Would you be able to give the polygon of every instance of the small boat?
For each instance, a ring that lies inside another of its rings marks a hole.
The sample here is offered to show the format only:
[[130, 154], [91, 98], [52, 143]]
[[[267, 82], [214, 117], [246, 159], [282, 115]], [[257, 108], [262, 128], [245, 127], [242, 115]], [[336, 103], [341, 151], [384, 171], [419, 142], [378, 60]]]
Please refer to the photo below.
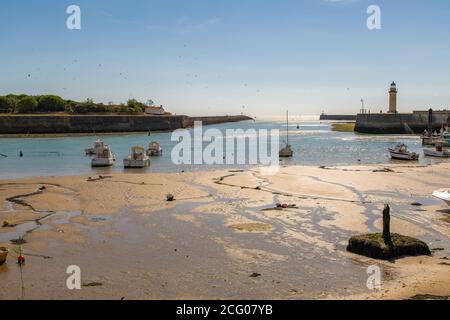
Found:
[[288, 112], [287, 110], [286, 117], [286, 129], [287, 135], [286, 146], [281, 149], [279, 153], [279, 157], [282, 158], [289, 158], [293, 157], [293, 151], [291, 145], [289, 145], [289, 119]]
[[103, 141], [99, 139], [94, 143], [94, 147], [93, 148], [89, 148], [85, 149], [85, 155], [90, 156], [96, 155], [97, 151], [97, 150], [102, 149], [106, 146], [105, 145]]
[[423, 149], [425, 157], [426, 156], [437, 157], [446, 158], [450, 157], [450, 154], [448, 150], [444, 149], [445, 141], [438, 141], [435, 143], [435, 147], [434, 149], [430, 148], [425, 148]]
[[399, 144], [394, 148], [389, 148], [390, 155], [392, 159], [405, 160], [417, 160], [419, 159], [419, 155], [417, 153], [411, 152], [408, 151], [408, 147], [404, 144]]
[[150, 166], [150, 160], [148, 156], [147, 156], [144, 148], [137, 146], [135, 146], [131, 148], [131, 153], [128, 157], [123, 160], [124, 166], [126, 168], [142, 168]]
[[162, 154], [162, 149], [159, 143], [154, 141], [152, 142], [150, 142], [149, 147], [146, 152], [147, 155], [150, 156], [161, 156]]
[[103, 144], [103, 146], [96, 149], [96, 152], [94, 157], [91, 161], [91, 166], [94, 167], [108, 167], [114, 165], [115, 159], [115, 157], [108, 145]]
[[0, 247], [0, 265], [2, 265], [6, 262], [9, 251], [6, 247]]
[[446, 202], [446, 204], [450, 206], [450, 189], [443, 189], [435, 191], [434, 191], [432, 195], [436, 198], [437, 198], [445, 202]]

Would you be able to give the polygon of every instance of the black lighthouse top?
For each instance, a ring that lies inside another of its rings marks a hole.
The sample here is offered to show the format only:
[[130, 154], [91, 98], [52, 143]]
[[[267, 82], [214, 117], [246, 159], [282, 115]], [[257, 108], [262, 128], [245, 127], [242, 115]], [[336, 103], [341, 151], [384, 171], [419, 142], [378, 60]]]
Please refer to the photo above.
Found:
[[392, 92], [397, 92], [396, 83], [394, 81], [391, 83], [390, 90]]

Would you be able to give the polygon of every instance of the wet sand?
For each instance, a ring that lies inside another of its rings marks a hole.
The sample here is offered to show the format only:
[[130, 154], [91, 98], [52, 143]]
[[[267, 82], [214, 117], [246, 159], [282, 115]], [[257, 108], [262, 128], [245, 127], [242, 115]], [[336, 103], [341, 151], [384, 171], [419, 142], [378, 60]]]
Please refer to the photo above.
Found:
[[[431, 191], [450, 186], [450, 164], [427, 166], [402, 164], [385, 166], [314, 167], [298, 166], [282, 167], [275, 176], [265, 176], [257, 169], [175, 173], [115, 174], [90, 182], [87, 176], [63, 177], [47, 177], [0, 181], [0, 224], [8, 220], [9, 227], [0, 227], [0, 246], [8, 246], [12, 252], [6, 264], [0, 267], [0, 299], [334, 299], [404, 299], [419, 295], [450, 296], [450, 250], [449, 207], [431, 196]], [[392, 206], [392, 231], [422, 239], [434, 250], [432, 257], [416, 257], [399, 259], [390, 262], [374, 260], [345, 252], [347, 241], [353, 235], [381, 230], [381, 211], [385, 202]], [[81, 290], [68, 290], [66, 286], [66, 268], [77, 264], [81, 269], [83, 286]], [[382, 269], [382, 289], [377, 291], [368, 290], [366, 267], [375, 264]], [[27, 242], [23, 246], [27, 263], [20, 269], [15, 262], [14, 244], [10, 241], [22, 238]], [[175, 202], [166, 202], [167, 193], [175, 195]], [[277, 208], [277, 203], [284, 204], [286, 208]]]

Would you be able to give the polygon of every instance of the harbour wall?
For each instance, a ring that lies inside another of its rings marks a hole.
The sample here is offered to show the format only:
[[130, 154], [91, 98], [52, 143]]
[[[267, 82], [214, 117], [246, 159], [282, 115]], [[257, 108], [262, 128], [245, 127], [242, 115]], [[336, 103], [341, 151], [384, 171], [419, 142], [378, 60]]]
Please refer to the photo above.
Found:
[[320, 116], [320, 120], [327, 120], [344, 121], [355, 121], [357, 117], [356, 115], [329, 115], [323, 114], [321, 115]]
[[249, 117], [241, 116], [207, 117], [193, 118], [183, 115], [158, 116], [138, 115], [0, 115], [0, 134], [53, 134], [76, 133], [104, 133], [129, 132], [168, 131], [183, 128], [187, 128], [193, 125], [195, 119], [204, 120], [204, 124], [214, 124], [235, 121], [249, 120]]
[[[428, 130], [428, 111], [414, 111], [413, 113], [379, 114], [358, 114], [356, 120], [355, 131], [360, 133], [381, 134], [419, 134], [424, 132], [424, 130]], [[442, 126], [450, 123], [450, 111], [433, 111], [433, 130], [439, 131]]]
[[195, 121], [202, 121], [203, 126], [204, 125], [210, 125], [214, 124], [227, 123], [244, 121], [253, 120], [253, 118], [247, 116], [241, 115], [237, 115], [239, 116], [219, 116], [199, 117], [188, 117], [191, 122], [191, 127]]

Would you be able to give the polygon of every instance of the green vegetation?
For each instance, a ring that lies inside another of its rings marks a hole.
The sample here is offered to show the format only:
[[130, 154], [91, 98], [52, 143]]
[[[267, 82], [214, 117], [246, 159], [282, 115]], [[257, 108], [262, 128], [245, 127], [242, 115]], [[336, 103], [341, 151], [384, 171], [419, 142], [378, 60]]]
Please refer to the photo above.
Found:
[[83, 102], [79, 102], [70, 100], [66, 100], [56, 95], [42, 95], [38, 96], [20, 95], [15, 95], [11, 94], [4, 96], [0, 96], [0, 114], [34, 114], [57, 113], [80, 114], [110, 113], [129, 114], [137, 114], [145, 112], [145, 104], [134, 99], [130, 99], [126, 104], [122, 104], [116, 105], [112, 103], [107, 104], [99, 103], [95, 103], [91, 98]]
[[431, 251], [425, 243], [419, 240], [414, 238], [393, 233], [391, 233], [391, 239], [389, 240], [384, 239], [382, 233], [377, 233], [373, 234], [369, 234], [352, 237], [349, 241], [347, 249], [348, 251], [366, 256], [377, 259], [382, 259], [386, 260], [402, 256], [431, 255]]
[[35, 113], [38, 108], [39, 104], [35, 97], [25, 97], [21, 99], [20, 99], [17, 104], [16, 107], [17, 112], [20, 113]]
[[355, 128], [355, 123], [335, 123], [333, 124], [332, 125], [332, 131], [341, 132], [354, 132]]

